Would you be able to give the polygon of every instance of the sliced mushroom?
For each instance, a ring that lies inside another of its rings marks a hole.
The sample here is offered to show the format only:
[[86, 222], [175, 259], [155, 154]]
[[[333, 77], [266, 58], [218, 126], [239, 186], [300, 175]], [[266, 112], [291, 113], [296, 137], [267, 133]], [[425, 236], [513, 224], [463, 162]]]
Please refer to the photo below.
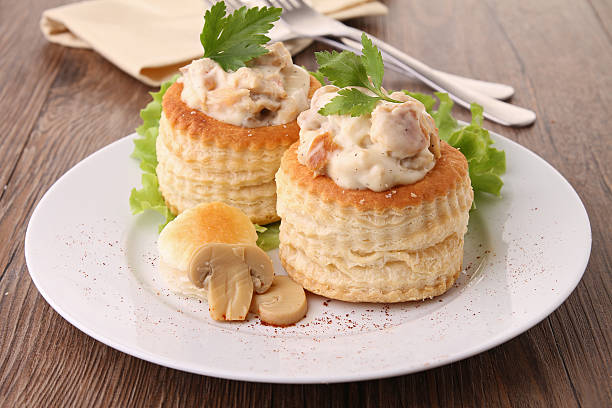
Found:
[[[253, 283], [247, 265], [243, 263], [229, 261], [221, 267], [217, 269], [213, 263], [213, 270], [210, 278], [208, 292], [209, 313], [214, 320], [244, 320], [248, 314], [249, 308], [253, 294]], [[229, 252], [222, 255], [229, 257], [234, 257]]]
[[257, 294], [253, 297], [250, 309], [251, 312], [258, 314], [261, 320], [266, 323], [277, 326], [287, 326], [295, 323], [300, 320], [306, 315], [307, 309], [307, 303], [305, 293], [303, 288], [286, 276], [275, 276], [272, 285], [268, 291], [262, 294]]
[[[246, 244], [207, 243], [196, 250], [191, 260], [189, 268], [189, 278], [196, 287], [207, 288], [209, 305], [211, 316], [217, 320], [244, 320], [250, 304], [253, 290], [259, 293], [265, 292], [273, 282], [274, 274], [272, 262], [266, 253], [257, 246]], [[248, 284], [244, 281], [248, 280]]]
[[[274, 278], [274, 270], [271, 259], [262, 249], [254, 245], [244, 244], [208, 243], [196, 250], [191, 260], [189, 271], [189, 278], [194, 285], [201, 288], [206, 287], [208, 278], [212, 271], [213, 265], [217, 268], [223, 267], [226, 263], [243, 263], [247, 265], [250, 274], [253, 281], [254, 289], [257, 293], [262, 293], [268, 290]], [[227, 257], [226, 254], [232, 254], [234, 257]]]

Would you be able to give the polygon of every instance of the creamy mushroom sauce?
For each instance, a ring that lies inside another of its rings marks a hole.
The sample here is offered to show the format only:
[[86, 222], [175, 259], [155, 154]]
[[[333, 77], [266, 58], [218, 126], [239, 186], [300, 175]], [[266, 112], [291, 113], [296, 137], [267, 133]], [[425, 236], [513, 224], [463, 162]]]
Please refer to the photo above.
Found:
[[[339, 186], [348, 189], [368, 189], [379, 192], [387, 190], [397, 185], [412, 184], [422, 179], [435, 165], [435, 157], [430, 151], [430, 133], [436, 131], [434, 122], [422, 103], [401, 92], [393, 92], [390, 97], [403, 103], [380, 101], [371, 114], [355, 117], [344, 115], [335, 115], [323, 116], [317, 111], [337, 95], [339, 88], [329, 85], [319, 89], [314, 93], [310, 108], [299, 115], [297, 120], [300, 127], [300, 143], [298, 149], [298, 160], [318, 174], [326, 174]], [[373, 95], [370, 91], [360, 88], [362, 92]], [[322, 138], [328, 138], [325, 143], [321, 142]]]
[[199, 59], [180, 69], [182, 75], [178, 81], [183, 83], [181, 98], [190, 108], [199, 110], [216, 119], [226, 123], [250, 128], [285, 124], [294, 120], [300, 112], [308, 108], [308, 93], [310, 86], [310, 76], [306, 70], [293, 64], [290, 53], [281, 42], [265, 46], [270, 52], [247, 63], [247, 67], [240, 68], [234, 72], [225, 72], [217, 62], [207, 58]]

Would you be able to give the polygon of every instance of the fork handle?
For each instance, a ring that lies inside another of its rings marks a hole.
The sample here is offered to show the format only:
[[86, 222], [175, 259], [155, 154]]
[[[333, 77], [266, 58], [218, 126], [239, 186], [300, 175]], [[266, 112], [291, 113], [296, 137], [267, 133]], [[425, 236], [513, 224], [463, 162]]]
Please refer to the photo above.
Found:
[[[448, 77], [439, 73], [420, 61], [413, 58], [394, 47], [373, 36], [367, 35], [379, 49], [388, 54], [389, 60], [404, 69], [413, 73], [420, 80], [432, 88], [441, 92], [447, 92], [452, 99], [462, 106], [469, 109], [471, 102], [476, 102], [483, 107], [485, 117], [502, 125], [519, 127], [531, 125], [536, 119], [535, 113], [528, 109], [500, 101], [466, 87], [459, 83], [454, 82]], [[345, 25], [346, 31], [341, 35], [360, 42], [363, 31]]]
[[[505, 84], [474, 79], [432, 69], [440, 75], [447, 77], [448, 81], [453, 81], [467, 87], [496, 99], [503, 100], [509, 99], [513, 95], [515, 91], [513, 87]], [[348, 38], [344, 37], [339, 40], [354, 50], [361, 50], [361, 43], [360, 43]], [[389, 59], [387, 53], [383, 53], [383, 58], [388, 64], [389, 68], [399, 70], [399, 72], [406, 72], [400, 68], [394, 65]], [[410, 70], [409, 74], [414, 75]], [[322, 39], [319, 36], [317, 40]]]

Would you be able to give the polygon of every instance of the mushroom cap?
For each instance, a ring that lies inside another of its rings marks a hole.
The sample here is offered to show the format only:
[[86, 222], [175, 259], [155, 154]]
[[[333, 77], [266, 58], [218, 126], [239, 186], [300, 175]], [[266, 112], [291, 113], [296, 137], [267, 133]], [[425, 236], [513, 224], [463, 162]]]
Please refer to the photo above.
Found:
[[216, 270], [233, 267], [234, 265], [243, 264], [247, 267], [253, 283], [253, 289], [258, 293], [262, 293], [268, 290], [274, 279], [274, 270], [271, 259], [264, 251], [255, 245], [243, 244], [211, 243], [203, 245], [194, 252], [189, 265], [188, 274], [190, 280], [196, 287], [207, 288], [211, 274]]
[[167, 225], [161, 233], [158, 239], [158, 246], [161, 259], [169, 266], [178, 270], [187, 271], [193, 254], [200, 247], [204, 244], [212, 242], [247, 244], [255, 245], [258, 237], [254, 227], [249, 218], [241, 210], [219, 202], [204, 203], [183, 212], [174, 220]]

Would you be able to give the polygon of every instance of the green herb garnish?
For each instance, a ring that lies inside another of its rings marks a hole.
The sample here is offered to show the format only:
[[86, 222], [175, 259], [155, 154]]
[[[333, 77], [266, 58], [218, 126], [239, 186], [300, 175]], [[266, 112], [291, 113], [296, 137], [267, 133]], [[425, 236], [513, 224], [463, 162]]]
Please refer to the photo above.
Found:
[[361, 40], [362, 44], [362, 57], [348, 51], [339, 52], [335, 51], [329, 52], [325, 51], [315, 53], [319, 68], [318, 72], [325, 76], [332, 84], [340, 88], [353, 87], [363, 87], [372, 92], [376, 96], [368, 95], [357, 89], [353, 88], [341, 89], [331, 101], [319, 110], [320, 114], [325, 116], [334, 114], [343, 115], [349, 115], [356, 117], [371, 113], [378, 101], [383, 100], [396, 103], [402, 103], [391, 98], [382, 88], [382, 84], [384, 72], [384, 66], [381, 53], [366, 35], [362, 34]]
[[258, 7], [248, 8], [244, 6], [230, 14], [226, 16], [226, 7], [224, 2], [220, 1], [205, 13], [203, 30], [200, 35], [200, 40], [204, 49], [204, 58], [209, 58], [215, 61], [226, 71], [233, 71], [245, 66], [246, 62], [268, 53], [267, 49], [262, 46], [271, 40], [265, 35], [273, 26], [273, 22], [278, 21], [283, 9], [270, 7]]

